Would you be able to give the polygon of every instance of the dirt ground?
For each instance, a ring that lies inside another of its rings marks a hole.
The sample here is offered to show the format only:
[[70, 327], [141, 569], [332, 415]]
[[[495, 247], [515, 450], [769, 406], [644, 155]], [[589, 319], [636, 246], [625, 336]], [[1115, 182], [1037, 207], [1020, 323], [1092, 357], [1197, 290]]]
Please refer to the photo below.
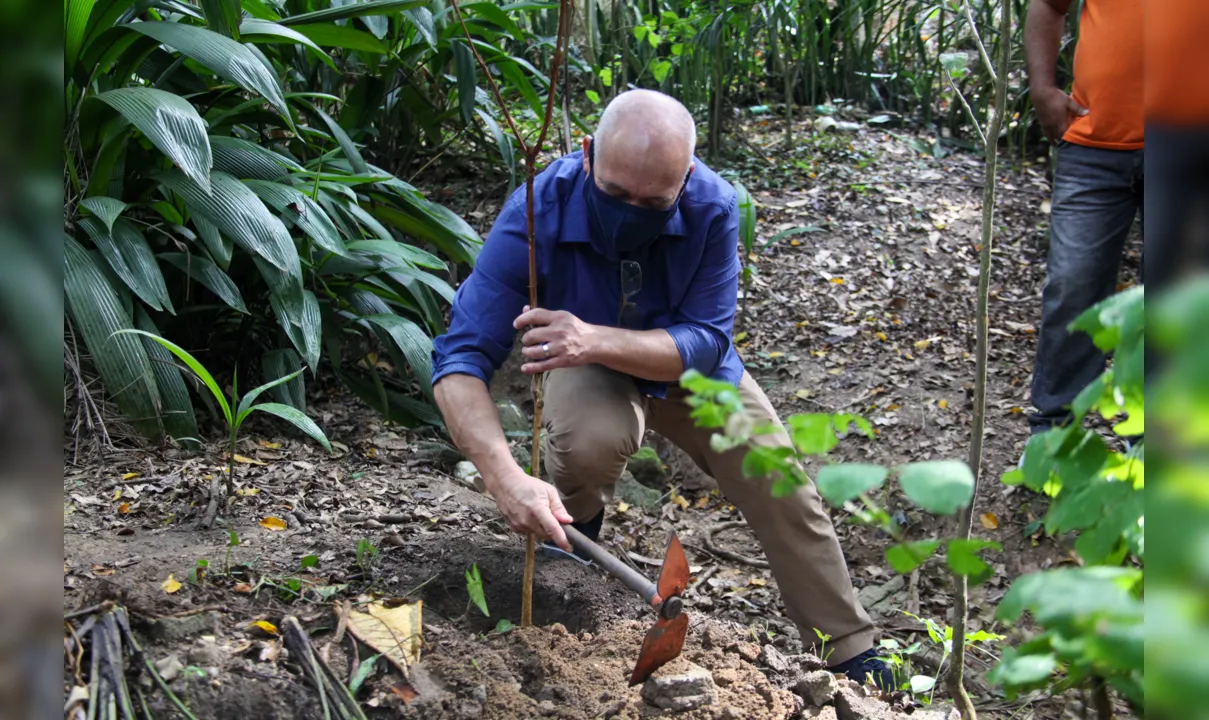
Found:
[[[437, 446], [435, 433], [392, 427], [322, 377], [309, 383], [311, 414], [338, 449], [332, 457], [276, 423], [252, 419], [243, 434], [234, 501], [221, 515], [240, 543], [232, 547], [226, 529], [195, 531], [212, 477], [223, 473], [220, 447], [195, 456], [169, 448], [102, 447], [94, 438], [64, 438], [64, 614], [114, 599], [125, 605], [153, 663], [190, 668], [170, 684], [198, 718], [322, 717], [313, 692], [274, 636], [252, 623], [295, 615], [337, 673], [348, 679], [368, 650], [337, 641], [340, 602], [402, 597], [423, 600], [423, 651], [407, 700], [395, 690], [400, 678], [381, 662], [357, 695], [371, 717], [658, 717], [674, 714], [648, 706], [625, 681], [653, 613], [623, 585], [575, 562], [539, 556], [535, 579], [535, 628], [495, 632], [499, 619], [519, 620], [524, 542], [508, 530], [491, 501], [452, 477], [456, 456]], [[971, 418], [973, 324], [981, 210], [981, 161], [964, 153], [939, 158], [920, 152], [932, 139], [866, 125], [852, 133], [828, 134], [789, 153], [778, 150], [779, 129], [756, 124], [742, 130], [754, 151], [737, 173], [759, 203], [758, 245], [787, 228], [809, 227], [750, 257], [758, 270], [737, 322], [740, 353], [783, 417], [794, 412], [847, 410], [867, 417], [879, 432], [876, 440], [845, 439], [835, 457], [886, 464], [966, 456]], [[742, 517], [689, 462], [654, 439], [671, 472], [659, 511], [610, 508], [601, 542], [652, 576], [670, 531], [679, 534], [699, 584], [689, 596], [693, 622], [683, 659], [727, 678], [716, 703], [686, 718], [786, 718], [800, 715], [801, 703], [758, 652], [763, 644], [791, 656], [801, 651], [796, 629], [785, 620], [775, 581], [766, 570], [722, 558], [705, 548], [710, 528]], [[996, 575], [972, 592], [972, 627], [1019, 634], [994, 625], [993, 608], [1015, 576], [1070, 560], [1064, 545], [1035, 531], [1043, 503], [998, 481], [1015, 463], [1027, 435], [1028, 390], [1044, 272], [1048, 178], [1043, 162], [1003, 167], [993, 267], [987, 433], [975, 535], [1002, 543], [1003, 552], [988, 554]], [[833, 514], [854, 581], [888, 638], [929, 643], [921, 625], [903, 611], [946, 624], [952, 605], [948, 581], [936, 558], [909, 579], [895, 578], [884, 559], [887, 537]], [[971, 654], [969, 669], [985, 717], [1053, 718], [1075, 709], [1068, 701], [1031, 697], [1008, 703], [977, 679], [995, 662], [993, 648]], [[503, 191], [452, 179], [433, 194], [487, 231]], [[945, 534], [951, 522], [918, 515], [892, 494], [889, 508], [905, 512], [911, 540]], [[514, 400], [526, 412], [527, 383], [510, 364], [492, 384], [497, 398]], [[761, 553], [749, 529], [739, 527], [717, 535], [718, 547], [757, 558]], [[474, 565], [481, 574], [489, 617], [470, 604], [464, 574]], [[179, 717], [159, 692], [150, 694], [154, 717]], [[1129, 249], [1123, 281], [1137, 274], [1137, 243]], [[936, 673], [926, 652], [915, 659], [915, 673]], [[372, 542], [377, 554], [358, 562], [358, 540]], [[68, 659], [64, 681], [70, 687], [81, 670]]]

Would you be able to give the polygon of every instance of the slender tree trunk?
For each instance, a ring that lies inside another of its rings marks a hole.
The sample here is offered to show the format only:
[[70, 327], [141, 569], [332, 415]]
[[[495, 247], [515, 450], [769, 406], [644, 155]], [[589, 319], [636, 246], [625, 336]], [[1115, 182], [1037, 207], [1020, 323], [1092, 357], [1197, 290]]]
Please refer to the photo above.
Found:
[[[969, 465], [974, 475], [974, 494], [969, 505], [960, 513], [958, 539], [970, 539], [982, 457], [986, 402], [986, 381], [988, 362], [989, 296], [997, 164], [997, 142], [1002, 126], [1006, 103], [1006, 88], [1010, 50], [1010, 0], [1001, 0], [1000, 54], [998, 71], [993, 70], [984, 47], [981, 54], [995, 78], [995, 96], [992, 119], [985, 135], [985, 174], [983, 194], [979, 282], [976, 313], [976, 372], [973, 405], [973, 423], [969, 459]], [[946, 685], [964, 720], [976, 720], [976, 711], [963, 683], [966, 629], [968, 618], [968, 577], [955, 576], [957, 586], [955, 594], [952, 659]], [[966, 13], [977, 40], [977, 33], [967, 1]]]

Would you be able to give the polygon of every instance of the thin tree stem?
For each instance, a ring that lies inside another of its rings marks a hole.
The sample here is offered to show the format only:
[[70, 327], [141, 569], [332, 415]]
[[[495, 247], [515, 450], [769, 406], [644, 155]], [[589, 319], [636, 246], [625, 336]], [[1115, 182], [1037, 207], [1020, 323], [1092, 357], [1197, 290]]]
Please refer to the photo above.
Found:
[[[452, 5], [476, 59], [490, 83], [497, 103], [525, 158], [526, 174], [526, 202], [530, 309], [538, 308], [538, 282], [534, 220], [534, 183], [537, 159], [548, 132], [552, 117], [559, 70], [570, 35], [572, 6], [570, 0], [560, 0], [558, 31], [555, 53], [551, 63], [546, 108], [537, 140], [533, 145], [526, 145], [504, 103], [497, 86], [486, 64], [477, 51], [456, 0], [452, 0]], [[526, 550], [522, 593], [521, 626], [532, 625], [532, 588], [535, 560], [535, 535], [529, 534], [526, 539]], [[543, 391], [542, 375], [535, 375], [532, 384], [534, 407], [531, 460], [531, 475], [539, 478], [540, 456], [540, 431], [542, 423]]]
[[[980, 39], [977, 44], [989, 71], [994, 76], [995, 99], [988, 131], [984, 137], [985, 165], [979, 282], [976, 312], [976, 370], [969, 464], [974, 477], [974, 487], [970, 503], [960, 513], [958, 540], [970, 539], [980, 475], [985, 424], [989, 324], [988, 316], [997, 162], [997, 140], [1001, 130], [1006, 103], [1006, 80], [1010, 55], [1010, 44], [1006, 40], [1010, 25], [1010, 3], [1005, 0], [1001, 3], [1001, 50], [999, 72], [994, 72]], [[947, 679], [948, 689], [964, 720], [976, 720], [977, 715], [973, 703], [965, 689], [963, 680], [969, 585], [968, 576], [956, 576], [952, 659]], [[973, 20], [967, 1], [962, 1], [972, 28]]]

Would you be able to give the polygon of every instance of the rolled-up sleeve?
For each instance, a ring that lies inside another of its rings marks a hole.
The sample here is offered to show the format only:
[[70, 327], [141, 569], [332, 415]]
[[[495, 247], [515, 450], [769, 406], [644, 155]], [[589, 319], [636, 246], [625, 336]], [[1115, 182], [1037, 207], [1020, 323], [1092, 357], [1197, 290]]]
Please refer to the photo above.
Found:
[[516, 332], [512, 324], [527, 302], [527, 245], [523, 194], [514, 194], [504, 207], [488, 235], [473, 270], [455, 293], [448, 331], [433, 342], [433, 384], [449, 374], [464, 374], [477, 377], [487, 383], [506, 360], [511, 350]]
[[738, 245], [739, 219], [736, 196], [732, 195], [722, 211], [711, 223], [701, 261], [687, 291], [684, 302], [674, 315], [675, 324], [667, 328], [680, 353], [685, 370], [694, 369], [709, 377], [717, 374], [730, 346], [736, 309], [740, 267], [737, 252]]

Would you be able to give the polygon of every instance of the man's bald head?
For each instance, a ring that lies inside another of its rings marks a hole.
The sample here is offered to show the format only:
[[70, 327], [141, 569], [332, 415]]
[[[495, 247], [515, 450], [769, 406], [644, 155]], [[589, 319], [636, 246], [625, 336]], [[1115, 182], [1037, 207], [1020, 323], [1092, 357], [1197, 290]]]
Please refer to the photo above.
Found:
[[[621, 93], [609, 103], [601, 117], [594, 140], [597, 184], [607, 193], [633, 204], [654, 207], [670, 204], [676, 197], [686, 174], [691, 169], [696, 141], [696, 128], [692, 116], [682, 104], [670, 96], [655, 91], [638, 89]], [[590, 170], [589, 158], [585, 157], [585, 172]]]

